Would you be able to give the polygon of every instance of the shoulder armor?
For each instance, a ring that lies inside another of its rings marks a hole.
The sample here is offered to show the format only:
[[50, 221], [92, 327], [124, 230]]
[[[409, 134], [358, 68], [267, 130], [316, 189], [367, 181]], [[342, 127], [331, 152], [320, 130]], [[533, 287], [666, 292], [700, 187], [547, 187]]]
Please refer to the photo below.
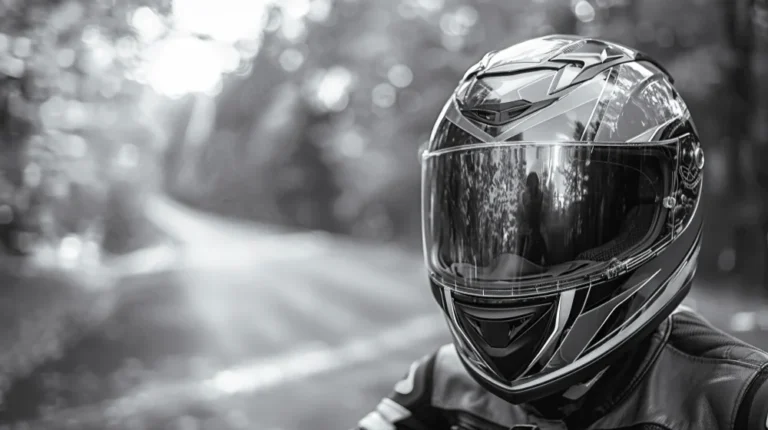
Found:
[[433, 377], [437, 352], [433, 352], [413, 362], [405, 376], [395, 384], [393, 391], [377, 405], [376, 409], [364, 417], [358, 424], [357, 430], [392, 430], [399, 429], [428, 430], [433, 427], [440, 418], [431, 405]]
[[513, 405], [491, 394], [477, 383], [465, 370], [453, 344], [443, 346], [437, 351], [414, 362], [403, 379], [396, 383], [393, 391], [389, 396], [381, 401], [375, 410], [362, 419], [358, 425], [357, 430], [425, 430], [457, 428], [507, 429], [522, 425], [537, 426], [548, 429], [561, 428], [557, 424], [531, 415], [519, 406]]
[[392, 392], [388, 398], [408, 408], [418, 408], [422, 406], [429, 405], [431, 401], [431, 395], [434, 378], [434, 372], [437, 355], [439, 351], [435, 351], [420, 358], [412, 363], [406, 375], [401, 380], [396, 383]]

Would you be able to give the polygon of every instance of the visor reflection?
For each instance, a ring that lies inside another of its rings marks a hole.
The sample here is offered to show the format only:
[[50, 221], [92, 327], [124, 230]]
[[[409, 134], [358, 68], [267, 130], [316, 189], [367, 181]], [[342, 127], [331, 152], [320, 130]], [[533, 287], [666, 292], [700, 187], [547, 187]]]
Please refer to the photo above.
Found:
[[676, 168], [677, 142], [631, 146], [567, 144], [514, 144], [476, 145], [463, 149], [427, 154], [424, 160], [424, 182], [425, 236], [430, 268], [434, 273], [466, 283], [474, 281], [521, 281], [559, 277], [592, 271], [608, 262], [629, 258], [657, 242], [668, 215], [661, 201], [673, 192], [672, 178]]

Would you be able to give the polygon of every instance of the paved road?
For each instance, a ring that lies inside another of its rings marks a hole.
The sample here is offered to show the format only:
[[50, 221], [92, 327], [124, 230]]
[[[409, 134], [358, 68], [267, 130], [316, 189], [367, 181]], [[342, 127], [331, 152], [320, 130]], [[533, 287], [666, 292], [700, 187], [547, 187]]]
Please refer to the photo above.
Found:
[[[27, 422], [23, 428], [100, 429], [331, 429], [346, 428], [373, 405], [405, 371], [411, 361], [448, 340], [440, 317], [425, 284], [421, 256], [395, 248], [350, 241], [320, 234], [277, 234], [272, 230], [225, 222], [209, 216], [202, 216], [161, 199], [148, 207], [148, 214], [167, 231], [183, 238], [180, 248], [158, 248], [115, 263], [127, 276], [119, 287], [122, 296], [110, 318], [68, 347], [63, 355], [12, 386], [0, 415], [0, 422]], [[733, 316], [747, 307], [742, 300], [728, 298], [706, 284], [694, 295], [695, 305], [719, 326], [731, 328]], [[767, 344], [756, 314], [742, 314], [734, 326], [744, 338]]]

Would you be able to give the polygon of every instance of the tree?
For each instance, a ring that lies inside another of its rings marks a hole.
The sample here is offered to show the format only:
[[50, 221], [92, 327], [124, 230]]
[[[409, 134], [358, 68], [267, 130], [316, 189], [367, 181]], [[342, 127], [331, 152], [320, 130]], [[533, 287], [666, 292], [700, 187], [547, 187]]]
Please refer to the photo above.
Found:
[[761, 202], [760, 209], [761, 243], [762, 241], [763, 257], [762, 265], [763, 271], [760, 286], [768, 284], [768, 203], [768, 171], [764, 167], [768, 161], [768, 84], [765, 83], [768, 79], [768, 0], [752, 0], [751, 22], [754, 35], [754, 45], [752, 62], [753, 68], [753, 88], [752, 93], [755, 98], [754, 112], [752, 116], [752, 135], [755, 148], [751, 171], [754, 175], [758, 188], [756, 199]]
[[755, 243], [751, 240], [754, 227], [758, 224], [756, 203], [753, 191], [753, 183], [749, 175], [749, 168], [745, 156], [752, 151], [750, 131], [755, 101], [753, 64], [752, 59], [755, 44], [754, 28], [751, 24], [751, 0], [722, 1], [723, 12], [726, 22], [727, 34], [733, 57], [725, 75], [730, 93], [726, 101], [728, 105], [724, 112], [728, 165], [730, 174], [728, 179], [729, 189], [739, 217], [735, 221], [732, 240], [736, 258], [736, 270], [741, 273], [746, 272], [750, 265], [750, 256], [754, 255]]

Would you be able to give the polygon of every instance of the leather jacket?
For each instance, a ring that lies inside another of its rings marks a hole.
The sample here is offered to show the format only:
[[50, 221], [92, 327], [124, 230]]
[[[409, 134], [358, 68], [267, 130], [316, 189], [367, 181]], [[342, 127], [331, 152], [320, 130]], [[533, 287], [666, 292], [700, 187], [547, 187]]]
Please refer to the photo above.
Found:
[[445, 345], [435, 352], [415, 362], [406, 377], [396, 385], [394, 391], [358, 423], [357, 430], [499, 430], [503, 429], [556, 430], [768, 430], [768, 354], [715, 328], [692, 310], [681, 306], [659, 326], [652, 336], [630, 354], [610, 367], [580, 401], [560, 404], [559, 400], [543, 399], [536, 404], [512, 405], [486, 391], [466, 373], [452, 345]]

